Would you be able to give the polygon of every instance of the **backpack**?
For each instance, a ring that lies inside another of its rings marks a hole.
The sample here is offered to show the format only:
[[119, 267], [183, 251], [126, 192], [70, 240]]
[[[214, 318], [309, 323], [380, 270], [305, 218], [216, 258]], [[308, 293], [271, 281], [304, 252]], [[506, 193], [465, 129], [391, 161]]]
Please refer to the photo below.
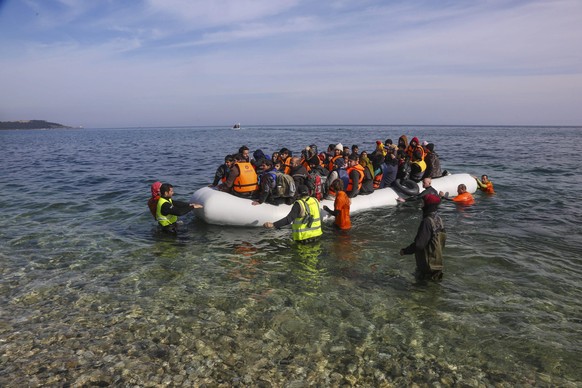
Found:
[[276, 172], [276, 189], [275, 191], [278, 197], [294, 197], [296, 193], [296, 187], [295, 182], [292, 176], [280, 172]]
[[309, 189], [310, 195], [314, 197], [318, 200], [321, 200], [324, 192], [323, 187], [323, 183], [322, 179], [320, 175], [315, 173], [309, 173], [306, 180], [306, 184]]

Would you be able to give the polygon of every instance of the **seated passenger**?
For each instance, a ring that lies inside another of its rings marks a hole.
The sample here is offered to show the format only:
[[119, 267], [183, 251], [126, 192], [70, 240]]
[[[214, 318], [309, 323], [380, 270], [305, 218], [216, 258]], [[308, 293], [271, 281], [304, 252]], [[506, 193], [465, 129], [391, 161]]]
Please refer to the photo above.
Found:
[[374, 170], [372, 162], [368, 158], [367, 156], [363, 156], [359, 158], [359, 163], [363, 168], [364, 175], [359, 195], [363, 195], [373, 193], [374, 189]]
[[292, 178], [274, 169], [273, 164], [271, 160], [263, 159], [260, 163], [260, 168], [264, 171], [259, 177], [259, 191], [258, 200], [252, 202], [252, 205], [259, 205], [266, 202], [271, 204], [278, 205], [282, 203], [292, 204], [295, 196], [295, 185]]
[[209, 187], [216, 187], [220, 182], [224, 183], [227, 178], [231, 168], [234, 163], [234, 159], [232, 155], [227, 155], [224, 160], [224, 164], [220, 165], [216, 171], [213, 182]]
[[258, 179], [255, 170], [249, 162], [246, 162], [242, 154], [238, 154], [234, 156], [234, 164], [231, 169], [227, 179], [220, 188], [220, 190], [225, 191], [237, 196], [245, 198], [252, 198], [258, 191]]
[[419, 149], [415, 149], [413, 153], [412, 160], [410, 167], [411, 168], [410, 175], [410, 179], [416, 182], [420, 182], [423, 178], [426, 167], [426, 163], [423, 159], [423, 154]]
[[362, 187], [362, 183], [364, 178], [364, 169], [359, 163], [359, 157], [356, 155], [350, 155], [348, 165], [347, 171], [349, 180], [346, 190], [348, 197], [353, 198], [359, 194]]
[[465, 184], [459, 184], [457, 190], [458, 195], [452, 198], [448, 198], [448, 193], [439, 192], [440, 197], [446, 200], [453, 201], [459, 204], [464, 205], [470, 205], [474, 204], [474, 199], [472, 195], [468, 192]]
[[425, 155], [426, 169], [424, 173], [424, 177], [429, 177], [433, 178], [440, 177], [443, 175], [440, 164], [440, 160], [438, 154], [434, 150], [434, 143], [428, 143], [425, 148]]

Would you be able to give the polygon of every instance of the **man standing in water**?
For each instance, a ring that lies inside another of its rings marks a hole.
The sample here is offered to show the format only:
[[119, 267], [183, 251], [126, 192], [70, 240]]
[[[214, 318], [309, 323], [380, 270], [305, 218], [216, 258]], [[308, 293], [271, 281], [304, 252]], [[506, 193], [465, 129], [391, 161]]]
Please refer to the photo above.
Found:
[[275, 222], [266, 222], [262, 225], [267, 228], [279, 228], [292, 223], [292, 230], [293, 240], [300, 243], [310, 243], [318, 240], [323, 233], [321, 226], [320, 204], [316, 198], [310, 196], [308, 186], [302, 185], [297, 188], [297, 192], [299, 197], [293, 205], [287, 216]]
[[177, 228], [178, 216], [182, 216], [195, 209], [204, 207], [202, 205], [193, 203], [190, 204], [172, 199], [174, 192], [173, 187], [170, 183], [165, 183], [160, 186], [160, 197], [157, 203], [156, 219], [164, 231], [170, 233], [177, 233]]
[[438, 214], [438, 207], [441, 201], [439, 195], [428, 194], [423, 197], [424, 204], [423, 209], [423, 218], [420, 224], [414, 241], [408, 246], [400, 250], [400, 255], [415, 254], [416, 264], [416, 274], [417, 279], [429, 279], [438, 280], [442, 279], [443, 261], [443, 250], [445, 246], [446, 238], [446, 233], [442, 220]]

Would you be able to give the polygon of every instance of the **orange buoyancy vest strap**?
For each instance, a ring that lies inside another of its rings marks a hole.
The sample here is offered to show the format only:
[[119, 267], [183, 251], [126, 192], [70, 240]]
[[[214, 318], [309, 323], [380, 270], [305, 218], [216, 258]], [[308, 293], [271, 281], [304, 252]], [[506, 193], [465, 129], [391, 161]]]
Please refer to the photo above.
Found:
[[237, 192], [242, 193], [250, 192], [258, 190], [258, 180], [256, 172], [253, 167], [251, 163], [247, 162], [237, 162], [236, 165], [239, 169], [239, 174], [236, 178], [233, 185], [233, 190]]

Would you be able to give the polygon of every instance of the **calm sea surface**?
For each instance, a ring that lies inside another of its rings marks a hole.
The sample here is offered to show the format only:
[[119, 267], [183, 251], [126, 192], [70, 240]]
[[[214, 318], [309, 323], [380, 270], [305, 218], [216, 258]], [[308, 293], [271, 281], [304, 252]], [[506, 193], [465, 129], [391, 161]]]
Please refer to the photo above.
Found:
[[[580, 386], [582, 382], [582, 182], [582, 128], [538, 127], [418, 127], [364, 126], [282, 127], [247, 127], [237, 131], [219, 127], [0, 131], [0, 184], [2, 188], [0, 244], [0, 386], [44, 385], [235, 386], [371, 386], [416, 384], [434, 386]], [[177, 199], [188, 201], [195, 190], [209, 184], [224, 156], [244, 144], [269, 154], [285, 146], [296, 153], [313, 142], [322, 150], [335, 141], [372, 152], [376, 140], [397, 139], [401, 134], [434, 142], [445, 170], [489, 175], [498, 194], [491, 198], [476, 192], [476, 204], [468, 209], [445, 203], [440, 210], [448, 231], [444, 280], [440, 283], [415, 283], [413, 256], [398, 256], [399, 249], [412, 241], [422, 214], [418, 206], [407, 204], [353, 215], [353, 230], [342, 236], [325, 224], [323, 241], [312, 247], [298, 247], [291, 242], [289, 230], [246, 229], [208, 225], [187, 214], [181, 233], [175, 238], [159, 234], [146, 205], [150, 185], [155, 179], [174, 184]]]

